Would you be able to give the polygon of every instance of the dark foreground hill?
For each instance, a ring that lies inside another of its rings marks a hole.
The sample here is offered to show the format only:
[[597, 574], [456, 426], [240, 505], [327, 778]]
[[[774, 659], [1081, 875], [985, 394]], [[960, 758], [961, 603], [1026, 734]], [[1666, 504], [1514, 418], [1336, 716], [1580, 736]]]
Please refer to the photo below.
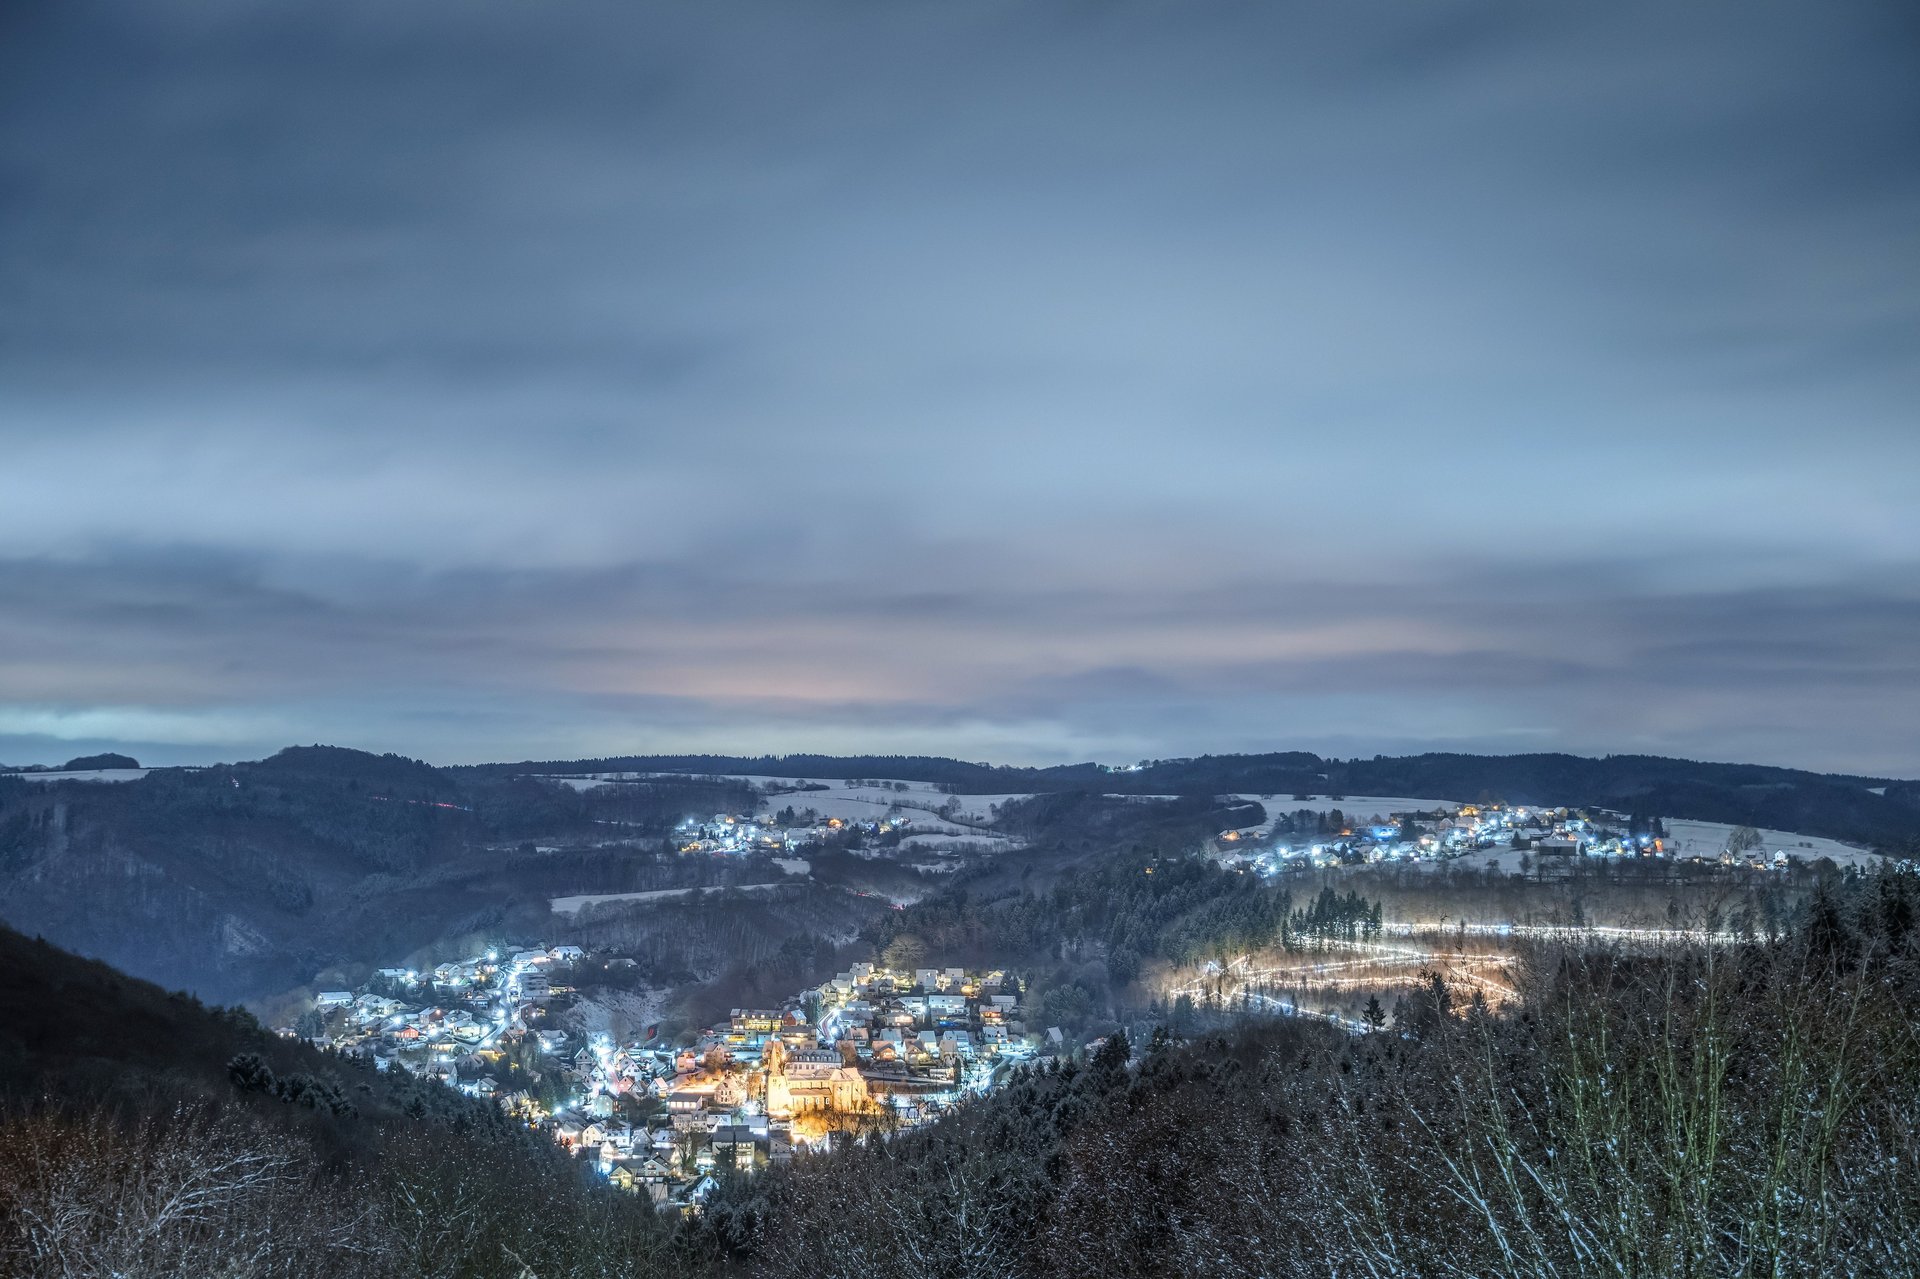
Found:
[[643, 1203], [606, 1187], [540, 1137], [508, 1122], [499, 1111], [440, 1086], [378, 1071], [266, 1032], [242, 1011], [217, 1010], [0, 927], [0, 1275], [305, 1277], [310, 1276], [634, 1276], [655, 1274], [666, 1231]]
[[788, 1274], [797, 1255], [819, 1279], [917, 1279], [929, 1273], [1031, 1279], [1105, 1279], [1372, 1276], [1395, 1279], [1593, 1279], [1659, 1275], [1705, 1278], [1920, 1276], [1920, 1039], [1920, 951], [1913, 877], [1888, 877], [1815, 894], [1783, 941], [1631, 951], [1598, 946], [1543, 948], [1526, 957], [1518, 1003], [1497, 1009], [1431, 978], [1402, 993], [1385, 1028], [1357, 1036], [1301, 1020], [1253, 1022], [1172, 1045], [1157, 1034], [1136, 1060], [1112, 1038], [1088, 1059], [1038, 1070], [930, 1127], [726, 1185], [701, 1223], [709, 1248], [766, 1279]]

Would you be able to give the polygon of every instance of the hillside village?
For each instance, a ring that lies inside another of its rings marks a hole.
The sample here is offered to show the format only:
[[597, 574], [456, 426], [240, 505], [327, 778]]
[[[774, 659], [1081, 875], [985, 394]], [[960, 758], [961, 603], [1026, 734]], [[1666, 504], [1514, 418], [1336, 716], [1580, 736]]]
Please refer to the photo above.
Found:
[[[1263, 875], [1358, 864], [1447, 862], [1489, 852], [1518, 854], [1547, 874], [1555, 863], [1576, 857], [1653, 859], [1764, 870], [1786, 869], [1793, 861], [1833, 860], [1837, 864], [1875, 864], [1879, 856], [1835, 841], [1727, 825], [1607, 811], [1485, 803], [1460, 805], [1370, 797], [1318, 799], [1298, 795], [1290, 812], [1286, 800], [1261, 796], [1269, 816], [1260, 824], [1220, 832], [1211, 843], [1211, 852]], [[1495, 859], [1505, 869], [1520, 869], [1517, 857]]]
[[951, 967], [895, 971], [862, 962], [773, 1009], [741, 1009], [677, 1045], [661, 1042], [655, 1025], [636, 1043], [572, 1036], [549, 1017], [549, 1002], [566, 992], [585, 955], [578, 947], [561, 945], [442, 964], [427, 972], [385, 968], [363, 990], [322, 992], [300, 1023], [281, 1032], [372, 1059], [380, 1069], [403, 1069], [497, 1104], [592, 1165], [612, 1183], [670, 1209], [694, 1210], [712, 1190], [718, 1170], [759, 1168], [789, 1159], [796, 1149], [827, 1149], [839, 1135], [899, 1129], [931, 1121], [965, 1095], [993, 1089], [1013, 1065], [1065, 1046], [1059, 1030], [1031, 1035], [1022, 1014], [1020, 984], [1002, 972], [973, 972]]
[[[361, 989], [324, 991], [288, 1033], [488, 1099], [593, 1167], [611, 1183], [673, 1211], [696, 1211], [724, 1170], [762, 1168], [855, 1135], [926, 1124], [967, 1096], [994, 1090], [1019, 1062], [1076, 1049], [1058, 1029], [1029, 1023], [1021, 981], [1004, 972], [932, 967], [897, 970], [861, 962], [771, 1008], [735, 1008], [725, 1021], [668, 1040], [655, 1023], [634, 1034], [591, 1033], [559, 1011], [593, 969], [632, 962], [569, 945], [541, 946], [442, 963], [426, 971], [382, 967]], [[1378, 863], [1496, 865], [1545, 877], [1588, 857], [1774, 869], [1802, 860], [1872, 856], [1833, 841], [1606, 810], [1302, 794], [1225, 796], [1261, 820], [1218, 832], [1201, 851], [1225, 865], [1265, 877]], [[942, 844], [989, 856], [1021, 847], [993, 825], [1009, 796], [956, 798], [919, 783], [849, 782], [842, 786], [745, 778], [765, 796], [753, 810], [682, 818], [671, 830], [669, 851], [687, 857], [771, 856], [789, 876], [809, 874], [808, 856], [827, 848], [866, 857], [937, 856]], [[577, 904], [687, 890], [577, 898]], [[585, 788], [622, 783], [595, 777], [566, 780]]]

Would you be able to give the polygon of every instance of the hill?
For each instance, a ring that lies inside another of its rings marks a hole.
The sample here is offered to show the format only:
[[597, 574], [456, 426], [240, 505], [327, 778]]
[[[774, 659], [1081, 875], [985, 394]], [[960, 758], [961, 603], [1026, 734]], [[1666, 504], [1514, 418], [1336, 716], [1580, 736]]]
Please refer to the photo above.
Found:
[[[728, 786], [668, 788], [652, 796], [595, 797], [534, 781], [451, 774], [414, 760], [322, 747], [299, 747], [255, 763], [153, 771], [138, 781], [107, 785], [0, 777], [0, 918], [147, 977], [215, 999], [253, 998], [309, 982], [332, 965], [403, 959], [428, 946], [523, 929], [538, 933], [552, 894], [632, 888], [623, 875], [647, 860], [650, 844], [694, 803], [724, 808], [745, 798]], [[534, 854], [535, 846], [577, 845], [594, 855]], [[625, 848], [606, 848], [610, 833], [629, 838]]]
[[1453, 801], [1497, 798], [1511, 803], [1591, 806], [1802, 832], [1901, 851], [1920, 844], [1920, 781], [1636, 755], [1593, 758], [1553, 753], [1502, 756], [1445, 753], [1343, 760], [1299, 751], [1147, 761], [1120, 770], [1087, 763], [1038, 768], [998, 766], [925, 756], [638, 756], [478, 766], [451, 771], [506, 776], [534, 773], [665, 772], [830, 778], [886, 778], [937, 783], [962, 794], [1038, 793], [1083, 790], [1122, 794], [1390, 795]]
[[[1184, 796], [1160, 815], [1177, 821], [1153, 840], [1161, 852], [1247, 819], [1208, 814], [1217, 795], [1267, 795], [1281, 808], [1294, 796], [1378, 795], [1572, 804], [1801, 832], [1907, 852], [1920, 846], [1920, 783], [1649, 757], [1429, 755], [1344, 761], [1297, 752], [1154, 761], [1134, 767], [1003, 768], [928, 757], [638, 757], [452, 768], [328, 746], [299, 746], [257, 762], [152, 771], [139, 780], [106, 784], [0, 775], [0, 918], [76, 950], [213, 1000], [259, 999], [321, 980], [348, 983], [370, 963], [443, 959], [512, 937], [538, 937], [551, 926], [550, 899], [738, 881], [742, 862], [685, 863], [664, 853], [675, 822], [686, 814], [747, 811], [760, 801], [750, 786], [726, 775], [919, 778], [961, 794], [1048, 796], [1042, 804], [1004, 803], [1003, 828], [1028, 839], [1026, 852], [995, 867], [1001, 877], [1059, 873], [1140, 841], [1144, 809], [1111, 831], [1099, 795]], [[618, 771], [657, 774], [649, 784], [576, 790], [531, 774]], [[1040, 852], [1065, 840], [1072, 855], [1047, 861]]]
[[1024, 1279], [1148, 1279], [1152, 1276], [1478, 1276], [1488, 1279], [1638, 1275], [1917, 1275], [1920, 1200], [1906, 1171], [1920, 1155], [1920, 1060], [1911, 1043], [1920, 997], [1911, 877], [1891, 875], [1812, 899], [1783, 940], [1740, 947], [1535, 947], [1520, 970], [1520, 1002], [1499, 1011], [1432, 975], [1400, 994], [1388, 1025], [1356, 1036], [1303, 1020], [1248, 1020], [1180, 1044], [1158, 1032], [1138, 1055], [1117, 1035], [1082, 1057], [1030, 1069], [1007, 1087], [910, 1134], [852, 1146], [722, 1189], [701, 1223], [713, 1250], [756, 1277], [787, 1274], [797, 1254], [823, 1279], [918, 1279], [929, 1272]]
[[0, 1274], [277, 1277], [496, 1276], [637, 1276], [655, 1273], [666, 1230], [645, 1205], [600, 1184], [541, 1137], [509, 1123], [497, 1108], [400, 1074], [391, 1074], [269, 1034], [242, 1011], [214, 1009], [0, 927]]

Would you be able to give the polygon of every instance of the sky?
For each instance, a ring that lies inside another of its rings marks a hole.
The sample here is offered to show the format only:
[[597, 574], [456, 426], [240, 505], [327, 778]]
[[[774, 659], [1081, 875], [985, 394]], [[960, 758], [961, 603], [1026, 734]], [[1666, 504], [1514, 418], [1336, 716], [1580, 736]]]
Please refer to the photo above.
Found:
[[17, 0], [0, 11], [0, 761], [22, 765], [113, 747], [158, 764], [256, 757], [290, 743], [329, 742], [453, 762], [657, 752], [915, 752], [1025, 764], [1298, 748], [1345, 756], [1428, 750], [1650, 752], [1912, 777], [1920, 771], [1920, 22], [1906, 4], [1684, 4], [771, 2]]

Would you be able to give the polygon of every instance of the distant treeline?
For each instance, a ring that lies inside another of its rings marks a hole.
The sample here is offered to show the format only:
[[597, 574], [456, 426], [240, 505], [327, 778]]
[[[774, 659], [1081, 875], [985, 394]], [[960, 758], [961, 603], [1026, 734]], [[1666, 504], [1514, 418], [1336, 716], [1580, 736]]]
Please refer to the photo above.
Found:
[[1277, 797], [1365, 795], [1597, 807], [1790, 830], [1877, 845], [1890, 851], [1911, 852], [1920, 842], [1920, 782], [1754, 765], [1715, 763], [1642, 755], [1617, 755], [1595, 758], [1553, 753], [1500, 756], [1447, 753], [1341, 760], [1301, 751], [1149, 761], [1122, 771], [1087, 763], [1038, 768], [998, 766], [928, 756], [637, 756], [476, 766], [483, 773], [632, 771], [714, 773], [842, 779], [879, 777], [935, 783], [969, 794], [1083, 791], [1099, 793], [1209, 795], [1237, 792]]

